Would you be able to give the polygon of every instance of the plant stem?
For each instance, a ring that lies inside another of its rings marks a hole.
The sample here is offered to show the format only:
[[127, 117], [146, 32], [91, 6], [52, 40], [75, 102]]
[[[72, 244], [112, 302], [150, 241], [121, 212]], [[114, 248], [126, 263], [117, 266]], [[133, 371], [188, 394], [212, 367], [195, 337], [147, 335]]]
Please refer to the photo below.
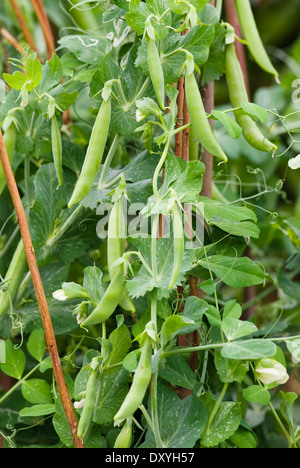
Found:
[[111, 146], [106, 158], [105, 162], [104, 162], [100, 177], [98, 185], [98, 189], [104, 188], [105, 184], [105, 180], [107, 175], [107, 173], [110, 167], [116, 151], [121, 139], [121, 136], [117, 134], [114, 138], [114, 139]]
[[40, 362], [39, 364], [32, 369], [23, 377], [12, 387], [0, 398], [0, 404], [1, 404], [24, 382], [37, 370], [41, 364]]
[[156, 282], [157, 278], [157, 238], [159, 222], [159, 214], [156, 214], [153, 216], [152, 225], [151, 247], [151, 253], [152, 267], [153, 277]]
[[209, 434], [210, 432], [210, 427], [219, 408], [224, 398], [226, 392], [229, 385], [228, 381], [227, 383], [224, 384], [222, 391], [209, 417], [207, 425], [205, 430], [205, 434]]
[[168, 153], [171, 137], [171, 135], [168, 135], [167, 140], [165, 144], [164, 150], [161, 157], [159, 162], [155, 170], [153, 178], [153, 190], [156, 200], [159, 200], [158, 188], [157, 183], [159, 174], [163, 166]]
[[[18, 19], [18, 21], [23, 32], [25, 38], [29, 46], [32, 50], [37, 52], [36, 46], [34, 40], [28, 27], [26, 21], [24, 17], [21, 9], [17, 3], [16, 0], [10, 0], [11, 5]], [[40, 59], [38, 52], [37, 54], [38, 58]]]
[[31, 2], [34, 8], [37, 17], [43, 31], [43, 32], [47, 47], [47, 58], [50, 59], [52, 55], [55, 51], [55, 42], [52, 30], [47, 16], [44, 8], [42, 0], [31, 0]]
[[73, 212], [65, 222], [56, 232], [52, 237], [48, 239], [47, 244], [48, 246], [52, 247], [56, 243], [58, 239], [62, 237], [73, 224], [76, 219], [80, 213], [84, 211], [84, 209], [85, 209], [83, 205], [79, 205]]
[[16, 213], [26, 256], [32, 279], [39, 307], [44, 329], [46, 342], [50, 355], [54, 374], [58, 389], [61, 397], [62, 403], [71, 432], [73, 437], [73, 441], [76, 448], [84, 448], [82, 442], [77, 436], [78, 425], [76, 417], [65, 380], [61, 364], [56, 341], [46, 297], [37, 262], [25, 213], [12, 169], [10, 163], [3, 138], [2, 132], [0, 129], [0, 158], [10, 194]]
[[284, 434], [288, 441], [290, 445], [293, 443], [293, 442], [289, 434], [285, 428], [276, 411], [271, 402], [270, 401], [269, 406], [270, 408], [274, 417], [278, 424], [280, 428]]
[[157, 388], [158, 376], [158, 372], [152, 374], [151, 387], [151, 404], [152, 420], [153, 430], [157, 448], [164, 448], [165, 446], [161, 438], [159, 424], [158, 416], [157, 399]]

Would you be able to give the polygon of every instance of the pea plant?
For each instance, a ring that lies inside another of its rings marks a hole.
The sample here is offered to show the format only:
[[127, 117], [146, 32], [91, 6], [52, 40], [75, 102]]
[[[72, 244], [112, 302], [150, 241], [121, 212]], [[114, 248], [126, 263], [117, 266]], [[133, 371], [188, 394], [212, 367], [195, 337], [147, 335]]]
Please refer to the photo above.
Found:
[[[280, 181], [269, 187], [262, 166], [272, 177], [280, 159], [293, 156], [293, 143], [285, 150], [286, 138], [294, 138], [278, 109], [263, 107], [250, 98], [236, 47], [241, 45], [264, 75], [280, 88], [280, 75], [272, 63], [261, 40], [249, 0], [234, 1], [242, 38], [223, 13], [222, 2], [205, 0], [118, 0], [114, 2], [86, 1], [58, 2], [65, 16], [57, 23], [58, 37], [51, 36], [44, 21], [39, 23], [45, 36], [45, 50], [37, 49], [27, 30], [22, 29], [28, 48], [22, 43], [12, 54], [2, 75], [8, 91], [1, 105], [0, 236], [0, 374], [11, 379], [9, 388], [0, 392], [0, 433], [7, 447], [60, 448], [253, 448], [266, 446], [262, 425], [267, 420], [281, 446], [298, 448], [300, 436], [296, 410], [298, 392], [288, 385], [300, 359], [299, 314], [299, 212], [280, 221], [263, 197], [282, 194]], [[266, 251], [276, 235], [286, 246], [286, 253], [273, 265]], [[228, 105], [216, 108], [208, 101], [213, 99], [213, 84], [219, 82], [227, 89]], [[234, 175], [242, 188], [245, 177], [256, 176], [256, 192], [239, 192]], [[258, 168], [243, 167], [236, 157], [236, 144], [256, 164]], [[261, 313], [265, 299], [277, 293], [272, 312]], [[31, 2], [40, 8], [24, 12], [31, 18], [34, 12], [41, 12], [42, 2]], [[287, 308], [279, 304], [280, 295], [293, 303]], [[247, 314], [252, 305], [258, 307], [255, 314]], [[250, 300], [246, 294], [255, 291]]]

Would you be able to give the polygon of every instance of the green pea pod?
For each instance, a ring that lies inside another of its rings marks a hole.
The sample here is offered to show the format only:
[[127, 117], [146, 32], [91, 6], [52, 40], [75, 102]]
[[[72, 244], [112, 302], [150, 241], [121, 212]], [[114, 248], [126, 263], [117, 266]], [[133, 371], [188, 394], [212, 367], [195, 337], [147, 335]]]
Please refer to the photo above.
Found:
[[52, 123], [51, 128], [52, 146], [52, 150], [55, 168], [57, 177], [59, 183], [59, 187], [63, 185], [62, 162], [62, 144], [61, 133], [58, 124], [56, 115], [54, 114], [52, 117], [51, 121]]
[[152, 373], [152, 345], [150, 337], [147, 334], [143, 345], [139, 362], [137, 369], [134, 375], [132, 384], [128, 393], [120, 408], [114, 417], [114, 421], [118, 423], [122, 421], [127, 418], [132, 416], [142, 403], [149, 385]]
[[[120, 197], [115, 203], [110, 214], [108, 225], [107, 253], [109, 272], [111, 280], [119, 272], [123, 272], [123, 266], [120, 265], [112, 267], [113, 263], [123, 256], [125, 249], [125, 243], [126, 229], [125, 220], [122, 197]], [[119, 302], [119, 305], [125, 310], [134, 314], [136, 310], [132, 301], [128, 294], [124, 283], [124, 290]]]
[[89, 425], [92, 419], [93, 413], [96, 405], [97, 395], [97, 382], [98, 368], [96, 369], [91, 369], [88, 380], [86, 390], [86, 395], [82, 412], [79, 420], [77, 436], [81, 438]]
[[[237, 57], [234, 44], [230, 44], [226, 45], [225, 63], [227, 84], [229, 93], [230, 101], [234, 109], [235, 108], [239, 108], [242, 103], [248, 102], [248, 96], [244, 82], [243, 75], [239, 61]], [[235, 110], [235, 119], [242, 129], [243, 135], [250, 145], [256, 149], [265, 152], [272, 152], [277, 150], [277, 146], [268, 140], [262, 133], [254, 120], [241, 109]]]
[[8, 288], [4, 292], [0, 292], [0, 317], [9, 312], [11, 306], [18, 292], [21, 283], [25, 273], [27, 269], [27, 261], [23, 244], [23, 240], [20, 240], [10, 264], [10, 265], [4, 278], [4, 282], [8, 282]]
[[243, 35], [248, 44], [250, 52], [254, 59], [261, 68], [267, 72], [273, 75], [277, 78], [278, 76], [278, 72], [274, 67], [266, 51], [259, 33], [253, 13], [250, 2], [249, 0], [235, 0], [235, 5], [237, 12]]
[[173, 237], [174, 253], [174, 257], [172, 273], [170, 282], [169, 289], [173, 289], [174, 285], [175, 284], [179, 274], [183, 256], [184, 252], [185, 241], [184, 234], [184, 230], [182, 222], [182, 217], [180, 212], [179, 212], [177, 204], [175, 204], [173, 210]]
[[69, 208], [76, 204], [80, 203], [87, 195], [93, 186], [99, 170], [102, 160], [107, 140], [110, 125], [111, 115], [111, 96], [106, 101], [103, 100], [93, 128], [90, 140], [81, 173], [78, 180], [71, 198], [68, 205]]
[[132, 420], [129, 421], [131, 422], [126, 421], [115, 442], [114, 447], [115, 448], [129, 448], [131, 447], [132, 435]]
[[113, 278], [111, 282], [101, 300], [92, 313], [81, 323], [81, 327], [89, 326], [99, 324], [105, 322], [114, 312], [118, 305], [124, 290], [125, 280], [123, 272], [119, 271]]
[[158, 102], [160, 106], [164, 111], [165, 108], [164, 102], [165, 100], [165, 91], [164, 76], [163, 72], [160, 58], [156, 44], [154, 39], [147, 37], [148, 47], [148, 63], [150, 75], [153, 86]]
[[192, 126], [199, 141], [204, 148], [212, 155], [227, 163], [228, 159], [217, 140], [208, 121], [203, 103], [200, 92], [194, 73], [186, 73], [185, 78], [185, 85], [186, 99]]
[[[16, 142], [16, 128], [14, 124], [12, 123], [6, 130], [3, 137], [8, 156], [10, 162], [12, 163], [15, 152]], [[1, 195], [6, 185], [6, 181], [3, 169], [1, 163], [0, 164], [0, 195]]]

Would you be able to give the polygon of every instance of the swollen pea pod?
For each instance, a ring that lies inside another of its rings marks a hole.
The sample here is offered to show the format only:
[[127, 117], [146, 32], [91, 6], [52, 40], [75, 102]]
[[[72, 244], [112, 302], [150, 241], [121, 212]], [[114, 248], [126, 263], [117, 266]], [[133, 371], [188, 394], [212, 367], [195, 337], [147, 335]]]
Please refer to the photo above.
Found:
[[114, 447], [115, 448], [129, 448], [131, 447], [132, 435], [132, 418], [127, 418], [130, 419], [129, 423], [127, 419], [115, 442]]
[[92, 313], [81, 323], [81, 327], [89, 326], [99, 324], [105, 322], [114, 312], [117, 307], [122, 296], [124, 291], [125, 281], [124, 275], [123, 271], [119, 271], [113, 278], [111, 282], [101, 300]]
[[[125, 242], [126, 228], [122, 197], [119, 197], [117, 201], [114, 204], [109, 218], [108, 225], [107, 254], [108, 264], [110, 277], [112, 280], [118, 272], [123, 272], [123, 265], [112, 266], [114, 262], [121, 258], [125, 251]], [[119, 304], [123, 309], [132, 313], [133, 315], [135, 312], [135, 307], [124, 286], [124, 290], [119, 302]]]
[[8, 288], [4, 292], [0, 292], [0, 317], [9, 311], [12, 304], [17, 294], [24, 275], [27, 269], [27, 261], [22, 239], [20, 240], [10, 264], [10, 265], [4, 278], [4, 282], [8, 282]]
[[55, 168], [58, 181], [59, 183], [59, 187], [63, 185], [62, 162], [62, 144], [61, 133], [58, 124], [56, 114], [54, 114], [51, 119], [51, 128], [52, 146], [52, 150]]
[[90, 372], [87, 384], [86, 391], [86, 395], [82, 412], [79, 420], [77, 436], [81, 438], [89, 425], [92, 419], [93, 413], [96, 405], [97, 395], [97, 385], [98, 365], [95, 369], [91, 366]]
[[90, 140], [81, 173], [78, 180], [71, 198], [68, 205], [69, 208], [76, 204], [80, 203], [86, 196], [92, 188], [98, 173], [102, 160], [107, 140], [110, 125], [111, 115], [111, 96], [107, 100], [103, 100], [95, 122], [93, 128]]
[[181, 213], [179, 211], [176, 203], [173, 208], [173, 237], [174, 253], [174, 257], [172, 273], [170, 282], [169, 289], [173, 289], [179, 274], [183, 256], [184, 252], [185, 243], [184, 232]]
[[136, 371], [134, 375], [132, 384], [128, 393], [120, 408], [114, 417], [114, 421], [118, 424], [125, 419], [132, 416], [142, 403], [149, 385], [152, 373], [152, 345], [151, 338], [147, 335], [143, 344], [140, 358], [138, 366]]
[[[16, 128], [13, 122], [6, 130], [3, 137], [8, 156], [10, 162], [11, 164], [15, 153], [16, 141]], [[1, 163], [0, 166], [0, 195], [1, 195], [6, 185], [6, 181], [3, 169]]]
[[[244, 82], [243, 75], [239, 61], [237, 57], [234, 44], [228, 44], [226, 48], [225, 61], [226, 77], [230, 100], [231, 103], [234, 108], [239, 108], [242, 103], [248, 102], [248, 96]], [[235, 119], [242, 129], [243, 135], [250, 145], [256, 149], [265, 152], [272, 152], [277, 150], [277, 146], [268, 140], [262, 133], [254, 120], [241, 109], [235, 110]]]
[[228, 159], [217, 140], [208, 121], [203, 103], [200, 92], [194, 73], [185, 73], [185, 87], [187, 106], [189, 111], [191, 124], [200, 143], [210, 154], [226, 162], [228, 161]]
[[257, 63], [262, 69], [278, 78], [278, 72], [274, 67], [266, 51], [257, 27], [256, 23], [251, 6], [250, 0], [235, 0], [235, 5], [237, 12], [243, 35], [248, 44], [249, 49], [254, 59]]
[[148, 49], [147, 47], [148, 55], [148, 63], [150, 75], [154, 90], [160, 107], [164, 110], [165, 108], [164, 102], [165, 98], [165, 93], [164, 76], [163, 72], [160, 58], [158, 50], [156, 44], [155, 40], [147, 36]]

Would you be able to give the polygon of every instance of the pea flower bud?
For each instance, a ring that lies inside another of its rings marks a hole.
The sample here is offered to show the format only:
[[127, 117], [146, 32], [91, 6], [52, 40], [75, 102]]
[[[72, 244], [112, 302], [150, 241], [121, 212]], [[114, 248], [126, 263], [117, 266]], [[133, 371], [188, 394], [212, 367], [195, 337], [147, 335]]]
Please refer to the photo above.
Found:
[[255, 369], [257, 378], [264, 384], [268, 385], [271, 384], [282, 384], [286, 383], [289, 378], [288, 374], [285, 367], [277, 361], [273, 359], [262, 359], [256, 363]]

